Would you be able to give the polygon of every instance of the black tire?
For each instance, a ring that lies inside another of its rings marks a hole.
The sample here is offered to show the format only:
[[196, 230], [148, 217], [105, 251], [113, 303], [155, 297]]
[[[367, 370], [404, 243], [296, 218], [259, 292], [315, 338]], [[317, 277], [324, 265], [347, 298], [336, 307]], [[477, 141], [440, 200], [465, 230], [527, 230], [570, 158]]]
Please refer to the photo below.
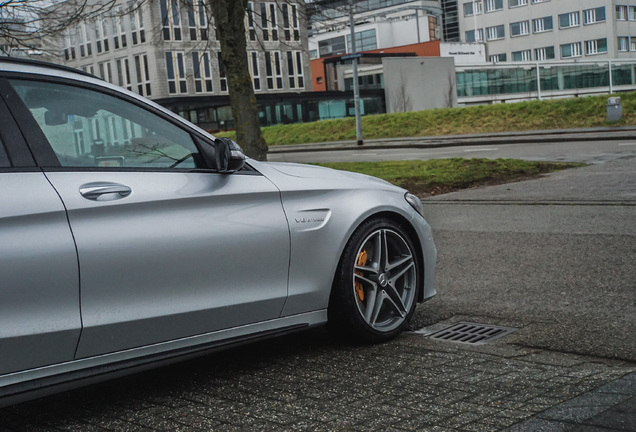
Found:
[[331, 328], [355, 341], [375, 343], [390, 340], [400, 333], [413, 315], [417, 301], [417, 290], [420, 274], [419, 264], [413, 244], [405, 231], [394, 221], [384, 218], [367, 220], [353, 233], [344, 250], [334, 278], [328, 313], [329, 323]]

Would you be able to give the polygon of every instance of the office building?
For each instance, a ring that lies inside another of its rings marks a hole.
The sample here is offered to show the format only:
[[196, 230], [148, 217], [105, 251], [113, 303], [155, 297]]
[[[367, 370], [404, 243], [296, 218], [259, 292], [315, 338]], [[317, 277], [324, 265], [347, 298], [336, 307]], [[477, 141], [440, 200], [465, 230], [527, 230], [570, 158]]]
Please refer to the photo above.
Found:
[[486, 44], [488, 60], [492, 62], [570, 60], [578, 59], [586, 61], [636, 58], [636, 1], [631, 0], [459, 0], [458, 7], [460, 29], [463, 39], [469, 42], [482, 42]]
[[[59, 55], [53, 60], [99, 76], [104, 79], [154, 100], [207, 129], [215, 130], [234, 127], [229, 105], [227, 77], [221, 56], [217, 32], [223, 30], [216, 27], [207, 2], [190, 0], [160, 0], [150, 1], [118, 2], [115, 7], [91, 19], [80, 22], [64, 34]], [[273, 0], [266, 2], [249, 2], [246, 17], [247, 56], [254, 90], [261, 109], [259, 113], [263, 124], [298, 121], [302, 115], [300, 106], [294, 102], [283, 105], [277, 102], [283, 94], [301, 100], [298, 94], [311, 90], [307, 49], [307, 31], [302, 19], [304, 3], [287, 0]]]

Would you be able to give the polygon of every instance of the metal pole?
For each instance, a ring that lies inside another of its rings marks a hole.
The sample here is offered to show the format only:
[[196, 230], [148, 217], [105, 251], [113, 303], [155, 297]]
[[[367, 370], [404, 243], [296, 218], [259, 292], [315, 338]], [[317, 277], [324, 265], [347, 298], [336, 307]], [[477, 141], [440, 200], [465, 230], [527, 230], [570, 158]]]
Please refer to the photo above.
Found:
[[356, 48], [353, 7], [353, 0], [349, 0], [349, 12], [351, 47], [351, 55], [355, 57], [352, 59], [353, 73], [353, 80], [354, 102], [355, 110], [356, 132], [357, 145], [363, 145], [362, 129], [361, 124], [360, 96], [360, 92], [358, 78], [358, 59], [355, 55], [356, 53]]
[[419, 44], [421, 41], [420, 31], [419, 16], [419, 9], [416, 9], [415, 11], [416, 13], [416, 17], [415, 15], [416, 20], [417, 36], [417, 40]]
[[612, 68], [612, 64], [611, 60], [612, 59], [608, 60], [608, 64], [609, 82], [609, 90], [610, 96], [613, 92], [613, 83]]
[[542, 100], [541, 91], [541, 83], [540, 78], [541, 80], [540, 73], [540, 65], [538, 61], [536, 64], [537, 88], [537, 92], [539, 102], [540, 101]]

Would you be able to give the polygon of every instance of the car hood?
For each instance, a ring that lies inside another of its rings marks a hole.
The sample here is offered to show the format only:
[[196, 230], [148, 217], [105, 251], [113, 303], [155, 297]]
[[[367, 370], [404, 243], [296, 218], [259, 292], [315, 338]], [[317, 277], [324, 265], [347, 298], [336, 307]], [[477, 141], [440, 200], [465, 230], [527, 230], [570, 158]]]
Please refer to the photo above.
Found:
[[344, 181], [363, 182], [368, 185], [370, 182], [378, 186], [383, 186], [393, 188], [398, 188], [387, 181], [372, 176], [329, 168], [306, 164], [272, 162], [268, 163], [259, 163], [260, 166], [266, 166], [274, 170], [287, 176], [309, 179], [337, 180]]

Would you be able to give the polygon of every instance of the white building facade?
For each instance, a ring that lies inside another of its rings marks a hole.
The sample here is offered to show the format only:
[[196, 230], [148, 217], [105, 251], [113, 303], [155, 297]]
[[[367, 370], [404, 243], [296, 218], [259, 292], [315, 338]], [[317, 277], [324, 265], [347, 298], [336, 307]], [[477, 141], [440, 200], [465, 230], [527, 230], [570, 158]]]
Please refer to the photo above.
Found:
[[463, 39], [468, 42], [482, 42], [486, 44], [488, 60], [492, 62], [568, 60], [623, 59], [636, 58], [636, 1], [630, 0], [459, 0], [458, 8], [460, 31]]
[[[354, 2], [354, 13], [356, 48], [357, 52], [373, 50], [420, 43], [440, 39], [440, 32], [437, 22], [441, 19], [442, 11], [437, 0], [366, 0]], [[324, 9], [312, 16], [309, 40], [310, 58], [327, 57], [351, 52], [348, 1], [334, 1]]]
[[[166, 105], [169, 100], [187, 100], [182, 109], [168, 102], [169, 107], [194, 122], [211, 129], [223, 127], [232, 119], [227, 102], [228, 88], [226, 72], [221, 57], [220, 43], [217, 38], [217, 31], [208, 2], [203, 0], [140, 0], [118, 2], [115, 7], [92, 19], [83, 21], [67, 31], [63, 38], [61, 55], [53, 60], [85, 71]], [[256, 96], [311, 91], [310, 69], [307, 53], [307, 30], [302, 20], [304, 3], [287, 0], [276, 0], [264, 2], [249, 2], [245, 20], [248, 62]], [[215, 106], [207, 111], [197, 100], [205, 99]]]

